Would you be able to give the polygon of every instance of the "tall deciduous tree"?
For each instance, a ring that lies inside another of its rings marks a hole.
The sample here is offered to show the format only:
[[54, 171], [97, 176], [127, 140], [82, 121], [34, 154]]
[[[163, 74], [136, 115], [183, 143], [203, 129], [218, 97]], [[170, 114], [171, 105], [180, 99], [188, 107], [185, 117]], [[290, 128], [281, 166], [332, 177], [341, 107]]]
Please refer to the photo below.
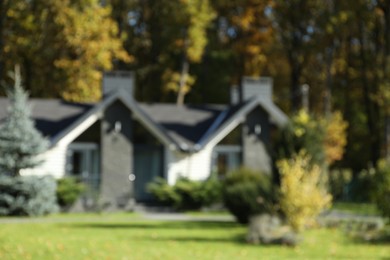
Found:
[[10, 69], [15, 61], [21, 64], [25, 77], [26, 87], [30, 92], [32, 96], [49, 97], [61, 97], [69, 100], [86, 101], [97, 100], [100, 95], [100, 79], [102, 70], [108, 70], [112, 68], [112, 61], [117, 59], [129, 62], [130, 58], [124, 50], [122, 45], [122, 41], [119, 37], [116, 23], [110, 17], [111, 11], [110, 7], [102, 7], [99, 0], [91, 0], [87, 1], [79, 0], [74, 1], [68, 0], [61, 1], [51, 0], [44, 1], [40, 0], [29, 1], [25, 0], [13, 0], [6, 13], [6, 21], [3, 28], [4, 32], [3, 56], [0, 58], [5, 60], [6, 68]]
[[185, 0], [183, 1], [177, 1], [175, 8], [177, 10], [182, 10], [177, 20], [178, 24], [177, 25], [180, 33], [176, 37], [172, 39], [177, 47], [182, 50], [182, 55], [180, 76], [177, 89], [175, 89], [177, 93], [177, 98], [176, 103], [179, 105], [183, 104], [185, 95], [189, 92], [191, 86], [194, 79], [189, 75], [190, 63], [198, 63], [201, 61], [207, 42], [207, 35], [206, 31], [210, 23], [215, 16], [215, 13], [208, 0]]
[[307, 82], [302, 82], [302, 78], [303, 72], [312, 53], [315, 36], [318, 30], [318, 20], [319, 14], [323, 9], [321, 5], [322, 1], [316, 0], [293, 0], [289, 1], [279, 0], [275, 0], [275, 4], [273, 10], [274, 19], [278, 36], [282, 44], [290, 66], [290, 87], [291, 109], [296, 112], [300, 107], [300, 85]]
[[268, 0], [245, 0], [229, 1], [221, 0], [214, 3], [220, 15], [219, 19], [220, 27], [219, 33], [222, 41], [225, 40], [230, 46], [235, 56], [237, 71], [239, 71], [236, 81], [240, 81], [242, 76], [260, 76], [263, 72], [265, 66], [268, 61], [266, 52], [268, 47], [273, 41], [273, 33], [272, 22], [268, 13], [272, 5], [272, 1]]
[[35, 129], [33, 120], [30, 117], [30, 108], [27, 103], [28, 95], [21, 86], [21, 77], [18, 67], [14, 76], [15, 84], [13, 88], [8, 90], [7, 92], [10, 103], [8, 110], [8, 115], [5, 121], [0, 128], [0, 169], [6, 173], [17, 177], [22, 169], [35, 167], [41, 163], [36, 157], [48, 148], [48, 141]]

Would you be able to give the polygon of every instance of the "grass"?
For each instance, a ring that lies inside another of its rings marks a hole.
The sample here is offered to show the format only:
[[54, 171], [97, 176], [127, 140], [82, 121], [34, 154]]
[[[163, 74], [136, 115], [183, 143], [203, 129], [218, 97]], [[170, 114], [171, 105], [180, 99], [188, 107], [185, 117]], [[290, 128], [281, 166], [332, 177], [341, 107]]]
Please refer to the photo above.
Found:
[[368, 216], [380, 215], [380, 214], [375, 204], [367, 203], [362, 203], [342, 202], [336, 202], [335, 204], [334, 202], [332, 209], [335, 210], [342, 212], [355, 214], [362, 215], [370, 215]]
[[244, 243], [246, 228], [233, 222], [175, 221], [148, 221], [137, 215], [113, 214], [105, 214], [103, 215], [90, 215], [86, 218], [73, 215], [64, 217], [56, 216], [45, 218], [43, 222], [29, 222], [0, 224], [0, 259], [136, 259], [256, 259], [350, 259], [354, 258], [365, 259], [384, 259], [390, 256], [390, 244], [369, 244], [352, 240], [336, 229], [322, 229], [307, 231], [303, 243], [297, 247], [248, 245]]

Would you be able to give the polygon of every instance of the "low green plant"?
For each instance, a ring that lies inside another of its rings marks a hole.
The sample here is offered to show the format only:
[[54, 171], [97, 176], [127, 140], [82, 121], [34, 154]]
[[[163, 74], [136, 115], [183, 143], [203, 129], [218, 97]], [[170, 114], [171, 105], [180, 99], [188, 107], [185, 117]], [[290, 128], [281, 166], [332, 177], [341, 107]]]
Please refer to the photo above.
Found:
[[203, 207], [211, 205], [220, 201], [220, 182], [216, 179], [211, 177], [204, 181], [195, 181], [184, 178], [178, 179], [175, 185], [169, 185], [164, 178], [159, 178], [156, 179], [148, 185], [148, 191], [152, 193], [155, 198], [161, 203], [168, 206], [172, 206], [178, 210], [197, 210]]
[[375, 176], [377, 172], [378, 171], [374, 168], [372, 167], [368, 169], [364, 169], [353, 176], [352, 180], [350, 183], [350, 196], [352, 201], [357, 202], [363, 202], [367, 203], [374, 202], [373, 194], [375, 193], [377, 188], [376, 185]]
[[0, 215], [7, 216], [39, 216], [57, 212], [58, 210], [58, 206], [56, 200], [56, 180], [50, 176], [39, 177], [37, 176], [24, 176], [12, 177], [0, 175]]
[[343, 200], [348, 200], [350, 196], [349, 191], [349, 185], [352, 179], [352, 171], [349, 169], [335, 169], [329, 171], [328, 174], [329, 190], [332, 195], [333, 199], [336, 200], [342, 201]]
[[85, 185], [75, 178], [73, 177], [68, 176], [63, 178], [62, 178], [57, 181], [57, 191], [56, 189], [57, 200], [60, 207], [64, 209], [67, 209], [73, 205], [80, 196], [85, 190]]
[[374, 190], [372, 195], [373, 199], [382, 215], [390, 221], [390, 166], [389, 164], [382, 161], [378, 164], [378, 169], [375, 175], [374, 181], [376, 189]]
[[272, 213], [275, 205], [275, 196], [269, 176], [260, 172], [253, 171], [245, 168], [241, 168], [229, 174], [224, 181], [222, 190], [223, 202], [226, 207], [235, 217], [239, 223], [248, 223], [251, 216], [262, 213]]

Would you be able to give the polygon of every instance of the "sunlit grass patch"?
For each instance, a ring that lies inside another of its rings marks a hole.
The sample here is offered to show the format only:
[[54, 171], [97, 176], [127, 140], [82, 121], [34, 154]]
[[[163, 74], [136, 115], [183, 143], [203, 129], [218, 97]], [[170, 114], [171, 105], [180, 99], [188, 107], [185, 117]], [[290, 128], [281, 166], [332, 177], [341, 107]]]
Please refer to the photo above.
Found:
[[390, 245], [385, 243], [374, 244], [358, 242], [336, 229], [318, 229], [305, 232], [303, 243], [296, 247], [250, 245], [245, 243], [246, 227], [232, 222], [204, 221], [153, 221], [145, 220], [140, 217], [126, 217], [126, 214], [104, 214], [91, 217], [89, 221], [69, 216], [67, 222], [27, 223], [20, 224], [14, 223], [0, 224], [0, 259], [163, 259], [305, 259], [347, 259], [351, 258], [368, 259], [382, 259], [390, 255]]

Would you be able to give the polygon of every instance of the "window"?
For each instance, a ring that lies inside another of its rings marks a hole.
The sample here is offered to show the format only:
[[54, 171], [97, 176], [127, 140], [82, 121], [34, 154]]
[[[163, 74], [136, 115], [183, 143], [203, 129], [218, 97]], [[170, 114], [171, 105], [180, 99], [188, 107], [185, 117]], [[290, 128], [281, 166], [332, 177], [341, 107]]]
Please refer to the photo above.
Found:
[[222, 178], [227, 174], [232, 171], [238, 169], [241, 165], [241, 150], [240, 146], [234, 145], [219, 145], [214, 148], [213, 153], [212, 167], [212, 171], [215, 172]]

